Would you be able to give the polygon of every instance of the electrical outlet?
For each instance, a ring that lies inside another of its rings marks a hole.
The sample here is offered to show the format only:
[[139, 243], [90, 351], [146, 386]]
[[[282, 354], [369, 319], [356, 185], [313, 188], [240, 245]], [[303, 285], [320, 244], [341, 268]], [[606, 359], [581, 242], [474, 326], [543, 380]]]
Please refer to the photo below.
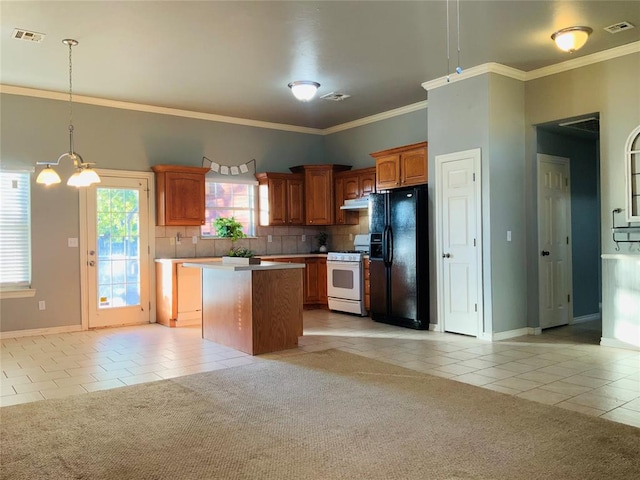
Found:
[[349, 240], [352, 241], [353, 241], [353, 235], [351, 232], [349, 235]]
[[169, 237], [169, 240], [170, 246], [175, 246], [176, 242], [174, 237]]
[[198, 242], [198, 236], [192, 236], [192, 242], [193, 244], [197, 244]]
[[273, 238], [272, 235], [268, 234], [270, 235], [267, 235], [267, 241], [268, 243], [272, 243], [273, 242]]
[[512, 233], [511, 231], [507, 231], [507, 241], [510, 242], [512, 241]]
[[306, 235], [304, 234], [302, 235], [301, 236], [301, 240], [302, 242], [306, 242]]
[[46, 305], [44, 300], [38, 302], [38, 306], [39, 310], [44, 310], [46, 309]]

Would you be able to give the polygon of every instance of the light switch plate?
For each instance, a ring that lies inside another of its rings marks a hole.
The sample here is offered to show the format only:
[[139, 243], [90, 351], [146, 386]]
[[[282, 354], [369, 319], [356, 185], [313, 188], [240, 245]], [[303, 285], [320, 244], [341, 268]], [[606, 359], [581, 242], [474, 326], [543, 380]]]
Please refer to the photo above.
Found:
[[510, 242], [512, 241], [512, 237], [511, 233], [512, 233], [511, 231], [507, 231], [507, 241]]
[[78, 238], [68, 238], [68, 247], [77, 248], [78, 246]]

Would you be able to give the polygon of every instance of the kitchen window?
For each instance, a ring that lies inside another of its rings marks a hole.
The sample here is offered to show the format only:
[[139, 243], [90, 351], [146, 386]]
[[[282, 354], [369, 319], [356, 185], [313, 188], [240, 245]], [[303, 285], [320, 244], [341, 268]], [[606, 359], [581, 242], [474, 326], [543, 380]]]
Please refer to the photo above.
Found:
[[222, 181], [218, 178], [214, 179], [207, 178], [205, 182], [205, 223], [201, 228], [201, 236], [206, 237], [216, 237], [216, 232], [213, 223], [217, 217], [233, 217], [243, 225], [243, 232], [248, 236], [255, 236], [256, 212], [256, 188], [257, 182], [240, 180]]
[[15, 171], [1, 170], [0, 175], [0, 226], [0, 298], [31, 296], [35, 294], [35, 290], [30, 290], [31, 278], [31, 227], [30, 204], [30, 171]]

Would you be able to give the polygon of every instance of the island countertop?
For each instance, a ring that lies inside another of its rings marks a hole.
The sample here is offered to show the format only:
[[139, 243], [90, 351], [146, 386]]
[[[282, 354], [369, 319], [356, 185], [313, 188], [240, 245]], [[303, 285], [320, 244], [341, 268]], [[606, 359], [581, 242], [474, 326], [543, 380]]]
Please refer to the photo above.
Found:
[[272, 262], [264, 261], [259, 264], [226, 264], [219, 260], [220, 261], [196, 262], [186, 262], [182, 264], [185, 267], [231, 271], [253, 271], [272, 270], [295, 269], [301, 269], [305, 268], [305, 263], [290, 263]]

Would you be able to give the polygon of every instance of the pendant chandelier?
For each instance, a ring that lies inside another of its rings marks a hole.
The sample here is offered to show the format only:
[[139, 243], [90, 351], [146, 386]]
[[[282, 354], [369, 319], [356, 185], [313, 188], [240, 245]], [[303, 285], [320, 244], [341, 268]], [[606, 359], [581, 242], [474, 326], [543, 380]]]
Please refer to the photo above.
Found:
[[47, 165], [38, 175], [36, 182], [47, 186], [60, 183], [61, 179], [57, 172], [52, 167], [52, 165], [58, 166], [63, 158], [68, 158], [72, 160], [76, 169], [75, 173], [68, 179], [67, 185], [78, 187], [84, 187], [101, 182], [100, 178], [96, 172], [91, 167], [92, 163], [85, 163], [80, 155], [74, 151], [72, 111], [73, 106], [72, 97], [72, 47], [78, 45], [78, 41], [71, 39], [65, 39], [61, 42], [69, 47], [69, 114], [70, 118], [69, 123], [69, 151], [59, 156], [56, 162], [37, 162], [37, 165]]

